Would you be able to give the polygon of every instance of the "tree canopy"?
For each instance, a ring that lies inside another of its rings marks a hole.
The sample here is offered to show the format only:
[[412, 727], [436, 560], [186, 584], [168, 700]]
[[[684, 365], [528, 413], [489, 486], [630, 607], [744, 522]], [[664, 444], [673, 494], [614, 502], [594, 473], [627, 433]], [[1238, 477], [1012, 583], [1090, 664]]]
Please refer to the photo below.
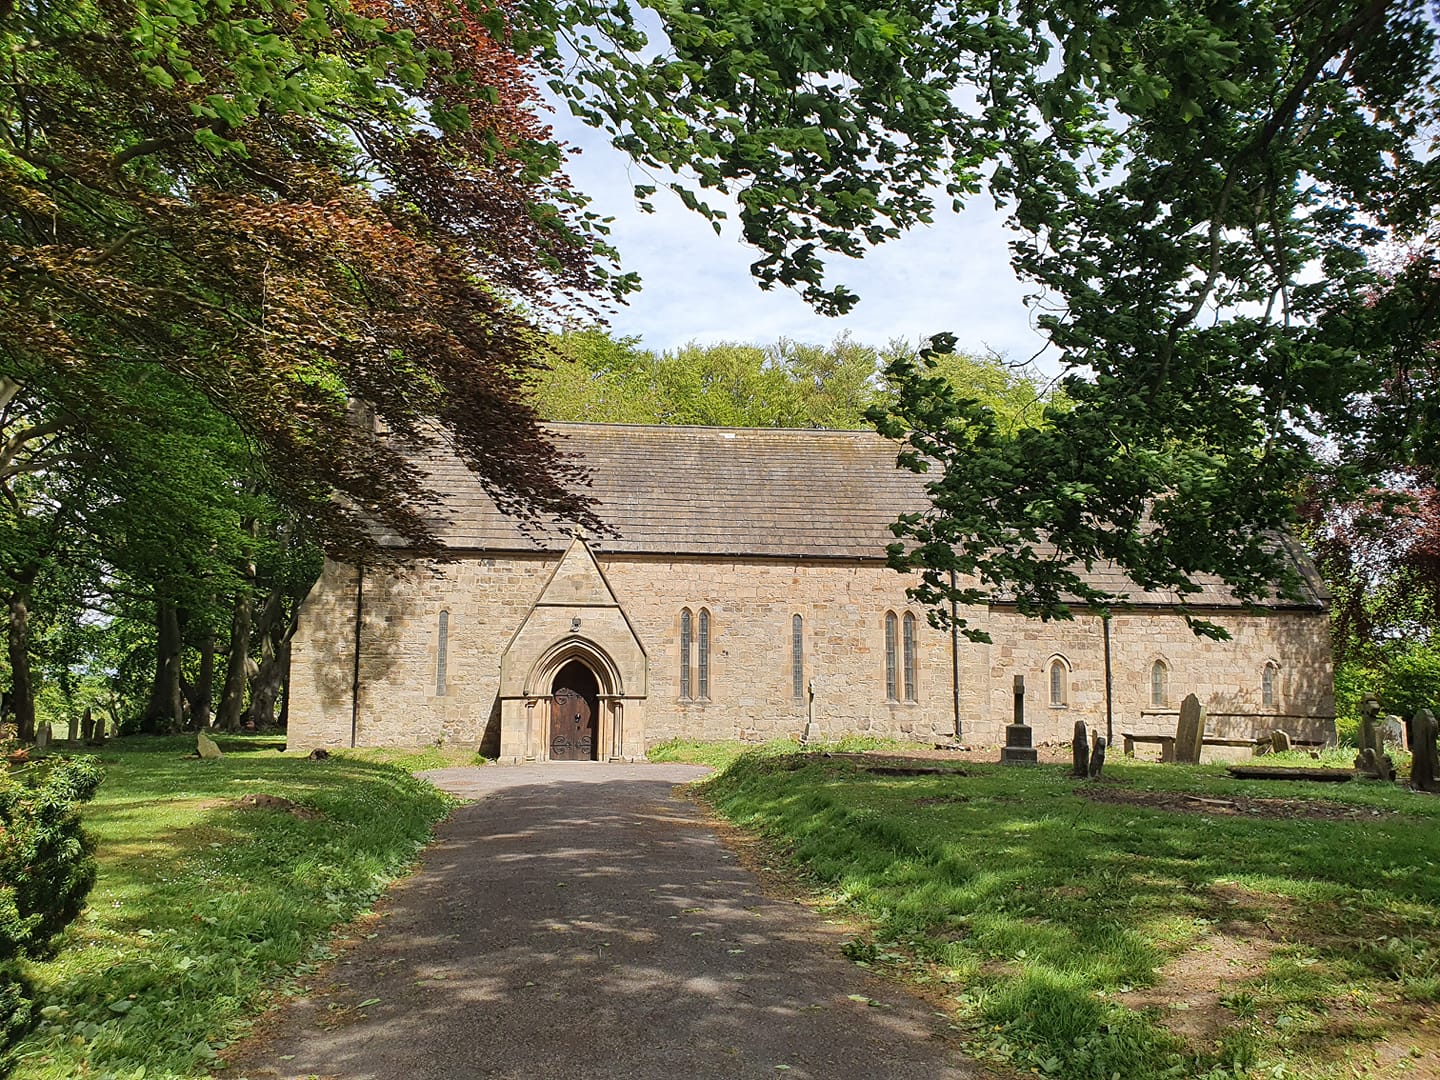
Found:
[[[529, 384], [537, 410], [548, 420], [693, 425], [852, 429], [866, 428], [866, 410], [893, 399], [895, 391], [883, 373], [891, 363], [916, 354], [915, 348], [898, 338], [877, 349], [842, 334], [826, 346], [785, 339], [766, 345], [725, 342], [702, 345], [695, 342], [662, 354], [643, 348], [637, 338], [615, 338], [600, 328], [575, 329], [553, 337], [551, 362], [531, 377]], [[940, 378], [989, 407], [1006, 430], [1042, 422], [1046, 406], [1065, 408], [1064, 397], [1000, 356], [957, 353], [948, 354], [937, 368]]]
[[1117, 598], [1087, 588], [1080, 569], [1111, 560], [1142, 587], [1190, 594], [1197, 574], [1218, 572], [1243, 599], [1265, 601], [1287, 586], [1274, 535], [1294, 523], [1294, 493], [1302, 477], [1320, 468], [1351, 492], [1387, 467], [1433, 464], [1437, 453], [1437, 345], [1440, 338], [1439, 161], [1435, 144], [1440, 67], [1434, 18], [1425, 0], [1237, 0], [1207, 5], [1156, 0], [912, 3], [718, 0], [699, 6], [652, 5], [666, 38], [645, 52], [629, 6], [530, 6], [584, 62], [563, 87], [577, 110], [645, 164], [677, 172], [681, 198], [704, 212], [707, 189], [733, 194], [761, 283], [798, 286], [821, 310], [844, 311], [856, 298], [825, 279], [824, 252], [855, 254], [933, 216], [940, 201], [990, 197], [1009, 214], [1014, 270], [1033, 287], [1037, 319], [1058, 352], [1072, 409], [1010, 433], [963, 397], [937, 395], [928, 364], [906, 362], [891, 372], [898, 399], [877, 422], [912, 445], [911, 463], [933, 474], [934, 512], [900, 523], [899, 565], [922, 569], [933, 601], [949, 597], [949, 570], [1009, 595], [1037, 616], [1064, 616], [1073, 600], [1102, 607]]
[[[0, 334], [7, 375], [20, 385], [49, 385], [119, 361], [158, 365], [198, 389], [242, 430], [271, 486], [334, 551], [350, 555], [374, 549], [375, 524], [424, 548], [430, 537], [420, 476], [406, 454], [438, 420], [503, 505], [523, 515], [584, 512], [569, 493], [575, 477], [537, 430], [517, 386], [536, 349], [533, 312], [629, 288], [606, 268], [607, 250], [558, 170], [559, 152], [535, 114], [534, 94], [502, 13], [446, 3], [198, 3], [182, 0], [136, 5], [76, 0], [44, 5], [20, 0], [0, 6], [0, 35], [10, 72], [0, 89], [0, 300], [6, 311]], [[389, 435], [379, 440], [354, 414], [362, 399]]]

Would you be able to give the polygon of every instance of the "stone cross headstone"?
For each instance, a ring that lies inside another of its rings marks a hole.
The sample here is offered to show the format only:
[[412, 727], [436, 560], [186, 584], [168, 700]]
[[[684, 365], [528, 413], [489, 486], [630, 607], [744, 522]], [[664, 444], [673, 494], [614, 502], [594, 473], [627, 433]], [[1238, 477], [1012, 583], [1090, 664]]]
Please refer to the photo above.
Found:
[[1440, 726], [1431, 710], [1422, 708], [1414, 716], [1411, 723], [1410, 739], [1412, 754], [1411, 787], [1417, 790], [1435, 793], [1440, 791], [1440, 750], [1437, 746], [1437, 736], [1440, 732]]
[[87, 744], [91, 742], [94, 736], [94, 721], [91, 710], [88, 706], [84, 712], [81, 727], [81, 736], [83, 741]]
[[1206, 711], [1195, 694], [1190, 693], [1182, 701], [1177, 725], [1175, 751], [1177, 762], [1199, 764], [1201, 754], [1206, 717]]
[[79, 717], [72, 712], [69, 718], [68, 724], [67, 741], [72, 744], [76, 742], [79, 734]]
[[1088, 772], [1090, 754], [1088, 742], [1088, 728], [1084, 721], [1076, 720], [1074, 727], [1074, 732], [1072, 746], [1072, 776], [1082, 778], [1086, 776]]
[[1106, 738], [1098, 735], [1095, 740], [1094, 747], [1089, 763], [1089, 777], [1093, 779], [1100, 779], [1105, 759], [1106, 747]]
[[1290, 751], [1291, 747], [1291, 743], [1288, 733], [1282, 730], [1276, 730], [1272, 731], [1270, 738], [1272, 752], [1277, 753], [1282, 753]]
[[1024, 675], [1015, 675], [1013, 683], [1013, 722], [1006, 727], [1006, 742], [1002, 750], [1001, 763], [1035, 763], [1039, 760], [1037, 752], [1033, 745], [1031, 728], [1024, 723]]
[[1378, 700], [1372, 694], [1364, 699], [1361, 710], [1361, 719], [1358, 742], [1362, 755], [1365, 749], [1373, 749], [1377, 757], [1383, 753], [1382, 735], [1380, 729], [1379, 713], [1380, 709]]
[[215, 760], [222, 757], [222, 753], [215, 741], [202, 731], [197, 734], [197, 749], [199, 757], [206, 760]]

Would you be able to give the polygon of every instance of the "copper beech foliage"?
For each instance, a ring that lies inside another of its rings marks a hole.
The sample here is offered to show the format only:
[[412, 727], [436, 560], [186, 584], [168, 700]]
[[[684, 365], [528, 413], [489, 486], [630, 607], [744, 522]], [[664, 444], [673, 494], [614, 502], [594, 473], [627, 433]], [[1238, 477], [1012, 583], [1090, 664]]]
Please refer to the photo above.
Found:
[[[0, 353], [8, 377], [35, 386], [119, 360], [157, 364], [197, 386], [249, 436], [262, 475], [335, 555], [370, 557], [382, 532], [434, 551], [432, 504], [414, 454], [435, 439], [452, 439], [503, 506], [523, 515], [587, 519], [578, 471], [539, 430], [517, 387], [536, 356], [537, 321], [557, 306], [590, 310], [600, 297], [628, 289], [630, 279], [610, 274], [598, 223], [568, 189], [524, 66], [510, 44], [504, 9], [438, 1], [300, 5], [286, 0], [17, 1], [0, 6], [0, 305]], [[357, 422], [356, 400], [366, 402], [384, 436]]]

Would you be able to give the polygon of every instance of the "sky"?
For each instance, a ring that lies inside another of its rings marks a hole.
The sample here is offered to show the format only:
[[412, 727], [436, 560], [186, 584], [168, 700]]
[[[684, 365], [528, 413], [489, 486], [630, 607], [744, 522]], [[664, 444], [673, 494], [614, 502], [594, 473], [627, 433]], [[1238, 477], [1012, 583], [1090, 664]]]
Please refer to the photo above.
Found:
[[757, 253], [739, 240], [737, 226], [728, 223], [723, 236], [716, 236], [709, 222], [687, 210], [663, 187], [652, 199], [656, 213], [641, 213], [633, 197], [633, 186], [655, 181], [559, 105], [549, 119], [557, 138], [583, 151], [566, 165], [575, 188], [592, 198], [592, 210], [614, 218], [611, 240], [620, 252], [623, 269], [640, 273], [643, 288], [609, 316], [613, 333], [640, 338], [644, 347], [664, 351], [689, 343], [740, 342], [767, 345], [782, 337], [824, 345], [846, 330], [860, 343], [879, 346], [897, 337], [914, 342], [939, 331], [953, 332], [963, 351], [995, 350], [1016, 363], [1028, 360], [1045, 342], [1032, 327], [1024, 289], [1010, 270], [1002, 220], [983, 196], [957, 216], [943, 202], [933, 226], [919, 228], [873, 250], [862, 261], [833, 256], [830, 273], [862, 298], [848, 316], [820, 317], [793, 291], [779, 287], [763, 292], [748, 270]]

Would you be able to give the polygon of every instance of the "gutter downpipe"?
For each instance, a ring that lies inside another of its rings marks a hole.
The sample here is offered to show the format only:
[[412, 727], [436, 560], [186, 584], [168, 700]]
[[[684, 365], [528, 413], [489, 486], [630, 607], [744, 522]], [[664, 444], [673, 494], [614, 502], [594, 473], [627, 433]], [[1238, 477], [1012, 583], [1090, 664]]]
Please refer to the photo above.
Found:
[[357, 576], [355, 600], [354, 645], [353, 661], [352, 706], [350, 747], [354, 749], [357, 745], [358, 729], [358, 696], [361, 688], [360, 663], [360, 651], [363, 620], [363, 592], [364, 570], [362, 563], [357, 563]]
[[951, 592], [951, 635], [952, 657], [952, 683], [954, 738], [957, 743], [962, 742], [962, 727], [960, 709], [958, 624], [958, 606], [955, 596], [957, 585], [956, 571], [952, 568], [949, 573]]
[[1105, 691], [1106, 713], [1107, 747], [1113, 744], [1114, 737], [1113, 728], [1113, 687], [1111, 657], [1111, 626], [1110, 615], [1106, 613], [1102, 617], [1104, 644]]

